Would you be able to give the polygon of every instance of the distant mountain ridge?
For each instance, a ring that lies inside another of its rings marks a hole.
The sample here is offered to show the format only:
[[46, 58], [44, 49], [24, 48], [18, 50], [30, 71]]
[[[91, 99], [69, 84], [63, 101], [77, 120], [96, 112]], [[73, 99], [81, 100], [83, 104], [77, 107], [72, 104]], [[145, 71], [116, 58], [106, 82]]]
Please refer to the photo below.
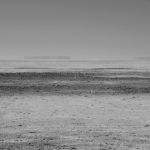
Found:
[[150, 56], [146, 57], [139, 57], [135, 58], [138, 60], [149, 61], [150, 61]]
[[35, 60], [35, 59], [38, 60], [40, 59], [41, 60], [45, 59], [44, 60], [50, 59], [55, 60], [68, 60], [72, 59], [68, 56], [27, 56], [23, 58], [25, 59], [29, 59], [32, 60], [30, 59]]

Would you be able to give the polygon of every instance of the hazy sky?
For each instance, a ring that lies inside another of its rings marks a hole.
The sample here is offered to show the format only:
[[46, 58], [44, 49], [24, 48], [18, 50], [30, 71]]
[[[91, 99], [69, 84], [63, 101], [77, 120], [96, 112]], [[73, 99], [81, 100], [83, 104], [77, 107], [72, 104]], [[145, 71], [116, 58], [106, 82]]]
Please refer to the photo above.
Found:
[[150, 56], [150, 0], [0, 0], [0, 58], [4, 59], [13, 58], [20, 58], [26, 56], [66, 56], [70, 56], [74, 59], [129, 59], [133, 57], [144, 56]]

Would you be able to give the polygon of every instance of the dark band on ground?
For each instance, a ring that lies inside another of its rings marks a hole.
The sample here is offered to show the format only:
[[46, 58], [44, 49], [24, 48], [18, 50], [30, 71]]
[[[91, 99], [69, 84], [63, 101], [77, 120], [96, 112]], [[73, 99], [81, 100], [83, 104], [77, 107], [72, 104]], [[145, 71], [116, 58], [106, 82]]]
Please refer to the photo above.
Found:
[[143, 72], [133, 71], [125, 72], [106, 71], [84, 72], [86, 71], [80, 72], [76, 71], [72, 72], [67, 72], [63, 71], [65, 72], [49, 72], [37, 73], [33, 72], [17, 73], [0, 73], [0, 95], [4, 95], [27, 94], [55, 94], [53, 95], [64, 94], [73, 94], [77, 95], [82, 94], [133, 94], [150, 93], [150, 79], [149, 72]]

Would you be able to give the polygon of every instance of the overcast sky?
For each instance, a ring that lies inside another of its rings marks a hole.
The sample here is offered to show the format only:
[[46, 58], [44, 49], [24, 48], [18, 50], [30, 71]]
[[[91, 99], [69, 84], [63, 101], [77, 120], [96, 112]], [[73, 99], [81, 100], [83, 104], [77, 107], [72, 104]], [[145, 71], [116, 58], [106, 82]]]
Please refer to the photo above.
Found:
[[129, 59], [133, 57], [150, 56], [150, 0], [0, 0], [0, 59], [18, 58], [22, 58], [25, 56], [69, 56], [75, 59]]

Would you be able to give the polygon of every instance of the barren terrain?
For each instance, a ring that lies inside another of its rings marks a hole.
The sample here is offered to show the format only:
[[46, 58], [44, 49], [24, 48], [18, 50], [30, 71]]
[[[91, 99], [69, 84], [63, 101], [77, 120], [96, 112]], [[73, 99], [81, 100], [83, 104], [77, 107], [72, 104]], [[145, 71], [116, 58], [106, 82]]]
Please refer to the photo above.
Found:
[[42, 72], [41, 73], [35, 72], [9, 73], [0, 73], [0, 149], [9, 150], [59, 150], [63, 149], [70, 150], [150, 150], [150, 72], [145, 70], [139, 70], [127, 68], [94, 68], [92, 69], [76, 69], [60, 71]]

